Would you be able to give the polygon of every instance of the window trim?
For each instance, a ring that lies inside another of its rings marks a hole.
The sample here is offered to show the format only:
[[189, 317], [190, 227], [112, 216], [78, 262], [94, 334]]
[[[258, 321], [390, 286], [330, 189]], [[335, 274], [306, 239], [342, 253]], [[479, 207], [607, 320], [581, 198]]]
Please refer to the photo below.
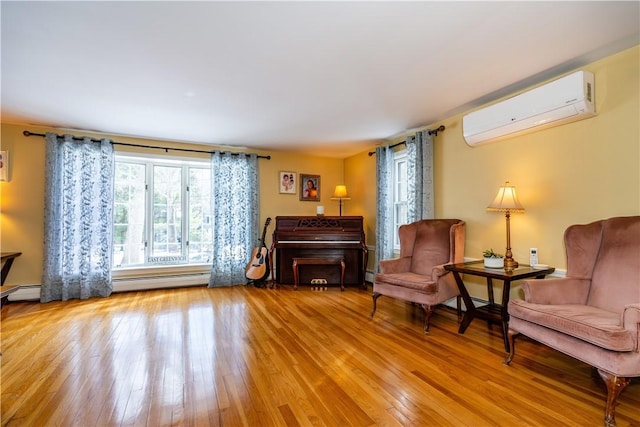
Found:
[[[407, 151], [405, 147], [404, 149], [396, 150], [393, 154], [393, 161], [392, 186], [393, 190], [391, 196], [392, 200], [391, 201], [393, 208], [393, 219], [394, 235], [393, 248], [394, 254], [399, 254], [400, 250], [400, 246], [398, 234], [398, 230], [400, 226], [406, 223], [400, 224], [397, 220], [397, 207], [400, 203], [397, 202], [398, 196], [397, 198], [398, 186], [399, 184], [397, 175], [398, 165], [401, 161], [407, 162]], [[405, 200], [405, 205], [408, 203]]]
[[[127, 151], [115, 153], [115, 162], [140, 163], [167, 166], [186, 166], [182, 171], [183, 187], [182, 191], [184, 196], [181, 203], [184, 218], [188, 217], [189, 200], [188, 179], [188, 169], [192, 167], [211, 170], [211, 161], [205, 158], [174, 155], [147, 154]], [[211, 273], [211, 263], [188, 263], [186, 264], [139, 264], [128, 266], [112, 266], [111, 270], [113, 279], [145, 277], [161, 275], [168, 275], [202, 273]], [[147, 212], [152, 212], [153, 198], [149, 196], [151, 188], [148, 179], [153, 177], [153, 168], [147, 168], [145, 178], [145, 184], [147, 188], [147, 193], [145, 197], [145, 205]], [[182, 223], [182, 235], [187, 237], [188, 227], [188, 220]], [[154, 238], [148, 235], [149, 218], [145, 217], [145, 237]], [[145, 248], [145, 257], [148, 255]], [[147, 246], [152, 244], [148, 241]]]

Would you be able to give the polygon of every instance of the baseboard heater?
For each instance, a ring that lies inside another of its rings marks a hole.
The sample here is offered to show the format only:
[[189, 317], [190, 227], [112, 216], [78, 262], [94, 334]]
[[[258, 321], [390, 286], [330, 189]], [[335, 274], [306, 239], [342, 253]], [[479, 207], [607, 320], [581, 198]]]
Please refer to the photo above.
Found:
[[[489, 304], [489, 301], [481, 298], [475, 297], [471, 297], [472, 300], [475, 304], [476, 302], [475, 307], [478, 307]], [[450, 308], [457, 309], [457, 302], [456, 298], [452, 298], [452, 299], [446, 301], [442, 304]], [[461, 309], [463, 312], [467, 310], [465, 306], [464, 301], [461, 301]]]
[[[188, 274], [164, 276], [158, 276], [134, 278], [122, 278], [113, 280], [113, 292], [124, 292], [146, 290], [184, 287], [195, 286], [203, 286], [209, 283], [210, 273], [198, 273], [196, 274]], [[31, 301], [40, 299], [40, 284], [25, 285], [8, 297], [9, 301]]]
[[158, 276], [134, 278], [126, 278], [114, 279], [113, 284], [113, 292], [124, 292], [142, 290], [158, 289], [206, 285], [209, 281], [210, 273], [197, 273], [195, 274], [188, 274], [164, 276]]

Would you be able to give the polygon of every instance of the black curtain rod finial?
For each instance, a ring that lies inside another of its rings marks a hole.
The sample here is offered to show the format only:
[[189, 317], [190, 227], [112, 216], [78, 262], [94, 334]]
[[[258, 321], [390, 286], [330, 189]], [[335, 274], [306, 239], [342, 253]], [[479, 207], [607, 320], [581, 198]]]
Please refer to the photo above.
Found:
[[439, 127], [433, 130], [429, 130], [428, 132], [430, 135], [434, 135], [437, 136], [438, 134], [438, 132], [442, 132], [446, 129], [444, 125], [440, 125]]

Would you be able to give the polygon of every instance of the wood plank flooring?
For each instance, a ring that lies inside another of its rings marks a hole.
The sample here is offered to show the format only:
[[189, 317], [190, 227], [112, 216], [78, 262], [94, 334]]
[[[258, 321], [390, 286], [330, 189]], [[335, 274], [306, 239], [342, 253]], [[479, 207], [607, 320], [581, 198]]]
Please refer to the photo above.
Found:
[[[283, 426], [598, 426], [602, 424], [606, 393], [600, 379], [592, 375], [591, 367], [525, 338], [518, 340], [516, 357], [510, 367], [503, 366], [504, 352], [500, 328], [475, 319], [464, 335], [457, 334], [457, 317], [453, 309], [438, 309], [431, 319], [431, 335], [422, 334], [422, 310], [407, 303], [382, 296], [374, 320], [368, 317], [371, 307], [370, 291], [331, 288], [325, 292], [315, 292], [305, 286], [294, 292], [289, 286], [274, 290], [242, 286], [221, 289], [191, 288], [124, 293], [101, 299], [46, 303], [8, 303], [1, 310], [1, 420], [2, 426]], [[617, 416], [618, 426], [640, 426], [640, 381], [635, 378], [618, 399]]]

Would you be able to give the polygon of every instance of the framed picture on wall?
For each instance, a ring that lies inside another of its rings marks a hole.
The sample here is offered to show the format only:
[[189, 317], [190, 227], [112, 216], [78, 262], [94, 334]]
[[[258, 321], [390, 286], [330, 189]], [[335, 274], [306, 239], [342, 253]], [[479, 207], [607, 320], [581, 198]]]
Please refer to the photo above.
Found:
[[297, 175], [296, 172], [286, 171], [280, 171], [279, 176], [279, 192], [283, 194], [296, 194]]
[[9, 167], [9, 155], [8, 151], [0, 151], [0, 181], [8, 181], [9, 179], [9, 175], [8, 171]]
[[320, 175], [314, 175], [300, 174], [300, 201], [320, 201]]

